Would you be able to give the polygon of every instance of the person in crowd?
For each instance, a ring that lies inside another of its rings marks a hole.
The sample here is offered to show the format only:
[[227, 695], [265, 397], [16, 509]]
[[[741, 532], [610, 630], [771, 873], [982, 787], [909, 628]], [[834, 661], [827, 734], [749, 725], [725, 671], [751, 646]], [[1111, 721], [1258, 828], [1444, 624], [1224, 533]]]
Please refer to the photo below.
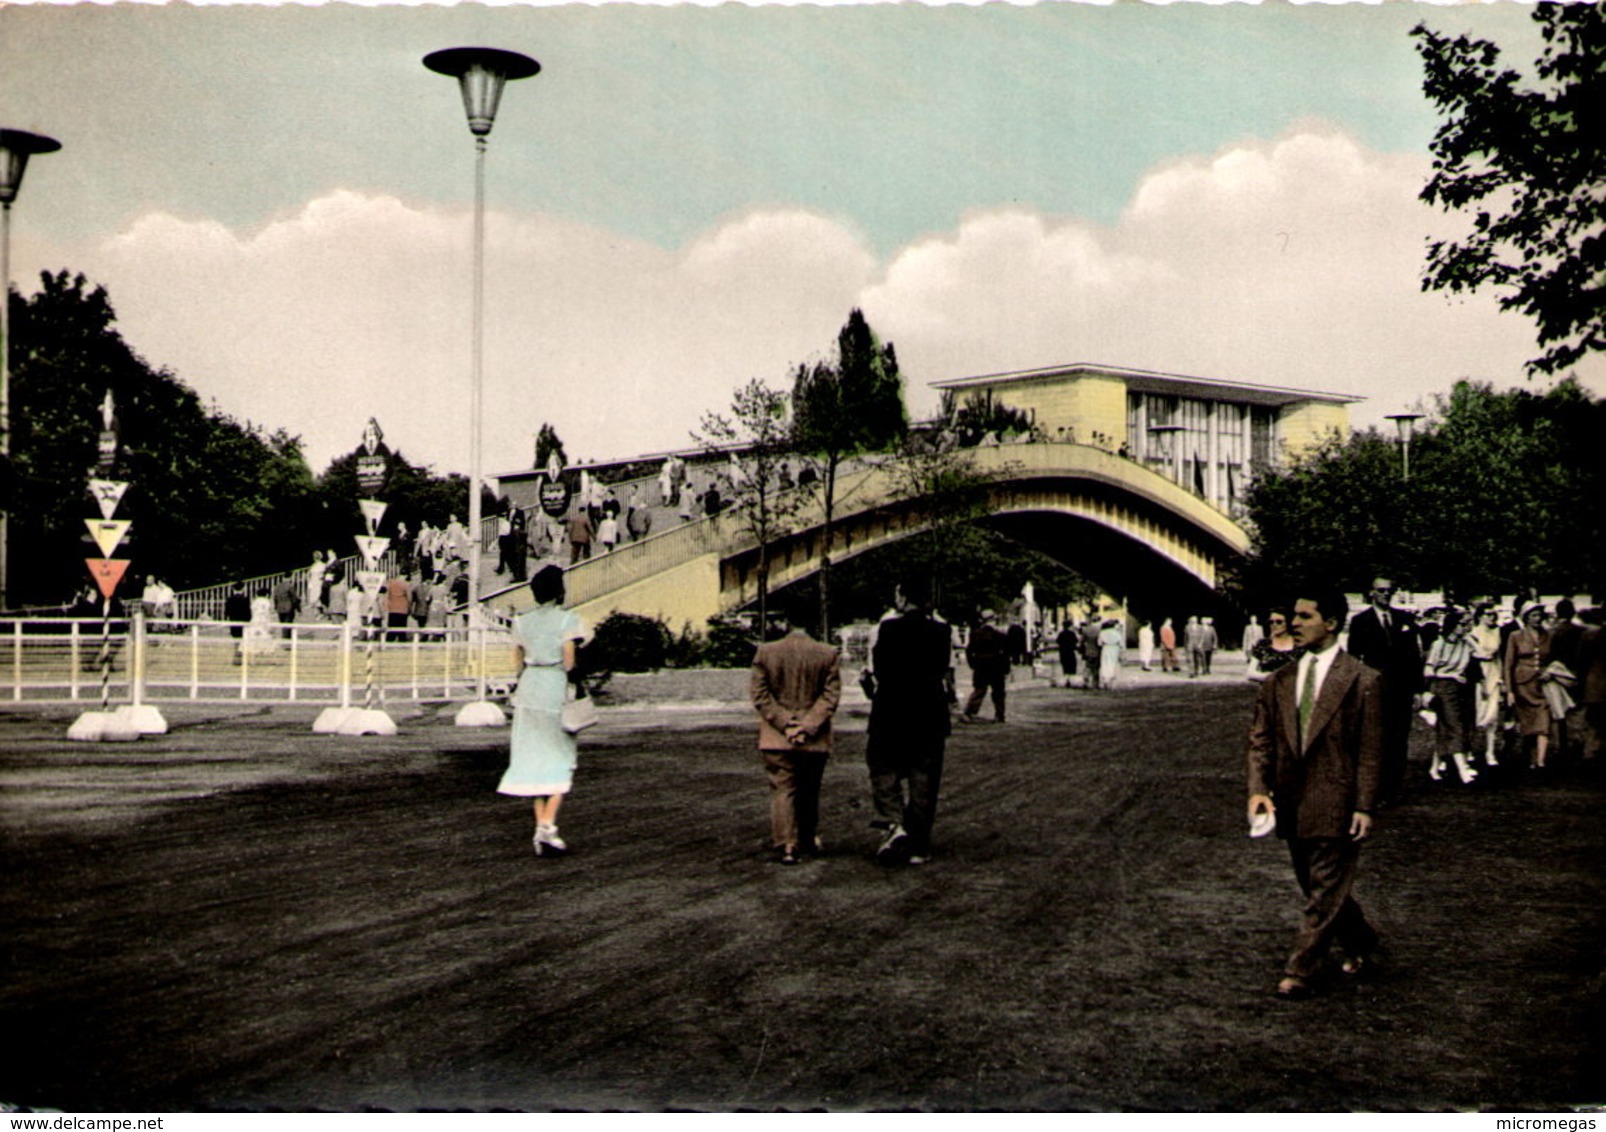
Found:
[[444, 629], [453, 604], [450, 586], [445, 574], [437, 572], [428, 588], [428, 604], [423, 627], [431, 629]]
[[1427, 651], [1425, 676], [1426, 692], [1433, 705], [1435, 721], [1435, 748], [1429, 772], [1431, 778], [1437, 782], [1452, 761], [1462, 784], [1468, 784], [1476, 779], [1478, 773], [1469, 760], [1470, 740], [1473, 733], [1476, 668], [1473, 646], [1468, 638], [1469, 623], [1460, 609], [1446, 609], [1440, 621], [1440, 630]]
[[498, 574], [507, 573], [511, 574], [513, 553], [512, 546], [513, 533], [511, 517], [507, 510], [503, 510], [495, 519], [495, 525], [498, 553], [498, 560], [494, 572]]
[[1199, 630], [1202, 669], [1200, 673], [1204, 676], [1211, 675], [1213, 654], [1219, 646], [1219, 635], [1214, 625], [1213, 617], [1206, 616], [1201, 618]]
[[281, 636], [288, 637], [291, 632], [290, 627], [296, 620], [300, 605], [300, 588], [292, 574], [285, 574], [275, 583], [272, 593], [272, 602], [276, 618], [281, 626]]
[[1142, 672], [1151, 672], [1155, 653], [1156, 639], [1155, 632], [1152, 621], [1145, 621], [1140, 625], [1137, 636], [1139, 662]]
[[413, 628], [422, 628], [427, 624], [432, 594], [431, 580], [421, 577], [416, 577], [410, 586], [406, 626]]
[[1067, 618], [1061, 627], [1056, 637], [1056, 641], [1062, 673], [1063, 686], [1069, 689], [1072, 685], [1072, 678], [1076, 675], [1078, 658], [1080, 653], [1080, 635], [1073, 621]]
[[1381, 799], [1386, 805], [1397, 801], [1405, 777], [1408, 743], [1417, 700], [1421, 693], [1424, 661], [1415, 618], [1411, 611], [1391, 605], [1397, 588], [1390, 577], [1380, 574], [1373, 578], [1368, 607], [1351, 619], [1347, 647], [1350, 654], [1379, 673], [1381, 680], [1384, 738]]
[[304, 605], [316, 619], [321, 619], [324, 612], [323, 595], [325, 574], [330, 563], [326, 563], [322, 550], [314, 550], [305, 581]]
[[405, 641], [412, 609], [412, 585], [399, 571], [383, 584], [385, 622], [388, 632], [385, 640], [394, 642]]
[[332, 578], [329, 589], [329, 594], [325, 604], [326, 616], [337, 623], [346, 623], [348, 613], [350, 583], [345, 569], [341, 568], [330, 571]]
[[1102, 688], [1113, 689], [1117, 683], [1125, 647], [1125, 636], [1119, 622], [1113, 618], [1104, 620], [1098, 636], [1100, 651], [1099, 680]]
[[1095, 611], [1090, 606], [1087, 618], [1080, 624], [1079, 630], [1084, 689], [1095, 690], [1099, 688], [1099, 669], [1101, 657], [1098, 637], [1102, 624]]
[[1275, 993], [1293, 1000], [1311, 995], [1327, 965], [1334, 942], [1343, 950], [1342, 971], [1353, 976], [1363, 973], [1375, 960], [1379, 938], [1351, 893], [1361, 846], [1371, 832], [1379, 794], [1383, 746], [1379, 674], [1337, 646], [1347, 615], [1347, 602], [1337, 589], [1307, 584], [1296, 590], [1291, 633], [1304, 652], [1297, 663], [1286, 664], [1260, 684], [1247, 743], [1248, 813], [1251, 823], [1271, 817], [1278, 836], [1287, 841], [1295, 875], [1306, 900], [1301, 923]]
[[1583, 611], [1581, 615], [1586, 625], [1577, 650], [1580, 673], [1578, 699], [1583, 711], [1585, 734], [1582, 757], [1586, 760], [1597, 759], [1606, 745], [1606, 635], [1602, 631], [1603, 610], [1597, 607]]
[[570, 547], [570, 566], [587, 560], [591, 557], [593, 537], [595, 533], [588, 508], [577, 505], [568, 519], [567, 534]]
[[639, 541], [650, 533], [652, 517], [651, 510], [637, 489], [632, 488], [626, 513], [625, 522], [626, 530], [631, 542]]
[[660, 468], [657, 479], [661, 506], [668, 507], [675, 503], [674, 494], [674, 457], [666, 457]]
[[1468, 636], [1477, 668], [1475, 684], [1475, 723], [1483, 731], [1484, 761], [1489, 768], [1498, 766], [1498, 748], [1502, 731], [1503, 671], [1499, 614], [1491, 603], [1476, 607]]
[[1172, 619], [1168, 617], [1164, 619], [1159, 631], [1159, 640], [1161, 651], [1161, 662], [1162, 672], [1179, 672], [1179, 664], [1177, 656], [1177, 635]]
[[1515, 714], [1518, 732], [1525, 743], [1531, 739], [1533, 744], [1529, 767], [1540, 770], [1547, 765], [1551, 716], [1541, 685], [1541, 675], [1549, 660], [1551, 637], [1545, 625], [1546, 608], [1536, 600], [1518, 610], [1517, 619], [1520, 627], [1508, 637], [1502, 660], [1502, 674], [1507, 703]]
[[588, 636], [579, 615], [564, 606], [565, 590], [563, 568], [550, 564], [538, 570], [529, 584], [535, 607], [515, 618], [512, 628], [516, 657], [522, 672], [512, 698], [513, 715], [508, 765], [496, 789], [500, 794], [532, 798], [535, 827], [532, 843], [536, 857], [566, 854], [568, 848], [556, 825], [561, 800], [570, 791], [577, 762], [577, 740], [562, 727], [562, 711], [579, 644]]
[[[1564, 596], [1556, 602], [1554, 620], [1550, 626], [1549, 682], [1557, 685], [1550, 698], [1554, 727], [1554, 757], [1567, 759], [1582, 736], [1577, 716], [1571, 709], [1571, 691], [1576, 689], [1581, 672], [1577, 656], [1585, 625], [1577, 619], [1575, 602]], [[1560, 696], [1553, 693], [1566, 688], [1570, 695]]]
[[518, 507], [513, 507], [510, 512], [509, 519], [511, 529], [509, 550], [512, 582], [526, 582], [528, 574], [528, 519], [525, 509]]
[[783, 865], [796, 865], [803, 855], [816, 853], [823, 847], [818, 834], [820, 787], [832, 749], [831, 723], [841, 696], [839, 651], [811, 639], [801, 627], [793, 627], [783, 638], [762, 644], [756, 651], [750, 676], [750, 697], [758, 718], [758, 747], [764, 762], [770, 789], [771, 844]]
[[1202, 623], [1198, 616], [1190, 616], [1184, 628], [1183, 641], [1189, 660], [1189, 678], [1196, 678], [1203, 674], [1204, 662]]
[[452, 514], [445, 529], [442, 540], [442, 551], [448, 561], [470, 561], [471, 541], [468, 531], [455, 514]]
[[964, 708], [964, 719], [974, 722], [987, 694], [991, 692], [995, 721], [1002, 724], [1006, 718], [1006, 686], [1010, 670], [1007, 636], [996, 627], [996, 614], [988, 608], [980, 613], [980, 622], [972, 632], [966, 651], [966, 659], [972, 671], [973, 689]]
[[1287, 664], [1297, 661], [1304, 652], [1291, 635], [1288, 608], [1271, 608], [1267, 615], [1267, 633], [1255, 646], [1251, 653], [1250, 680], [1262, 680]]
[[1028, 635], [1024, 624], [1013, 620], [1006, 629], [1006, 635], [1011, 665], [1023, 665], [1029, 663], [1030, 659], [1028, 652]]
[[1243, 631], [1241, 648], [1247, 665], [1253, 664], [1254, 648], [1264, 639], [1265, 633], [1256, 616], [1251, 615]]
[[951, 731], [952, 671], [952, 629], [930, 615], [930, 580], [911, 577], [898, 590], [899, 615], [881, 623], [872, 658], [874, 677], [866, 752], [874, 813], [872, 825], [883, 833], [875, 858], [884, 866], [921, 865], [929, 858], [947, 738]]
[[619, 524], [617, 518], [611, 513], [604, 509], [596, 534], [597, 541], [601, 547], [601, 551], [604, 555], [609, 554], [616, 548], [619, 540]]
[[710, 518], [716, 518], [722, 510], [724, 505], [717, 481], [711, 482], [703, 497], [703, 505], [706, 516]]
[[421, 576], [426, 579], [433, 579], [437, 566], [439, 530], [431, 525], [428, 521], [424, 521], [420, 527], [416, 543], [418, 568]]
[[251, 619], [251, 601], [243, 581], [234, 581], [224, 601], [223, 620], [230, 623], [230, 635], [235, 641], [233, 663], [239, 664], [241, 656], [241, 643], [246, 625]]

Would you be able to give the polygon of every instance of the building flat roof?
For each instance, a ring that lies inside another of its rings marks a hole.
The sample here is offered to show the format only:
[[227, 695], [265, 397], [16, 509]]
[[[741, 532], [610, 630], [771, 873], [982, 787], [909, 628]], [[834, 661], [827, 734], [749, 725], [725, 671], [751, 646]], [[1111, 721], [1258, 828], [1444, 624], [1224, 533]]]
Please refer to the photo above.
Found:
[[963, 390], [997, 385], [1036, 382], [1045, 383], [1078, 376], [1098, 376], [1118, 378], [1125, 382], [1129, 390], [1183, 396], [1206, 400], [1229, 401], [1270, 406], [1280, 406], [1306, 401], [1340, 404], [1357, 403], [1365, 398], [1353, 395], [1166, 373], [1091, 363], [1073, 363], [1046, 368], [942, 380], [929, 383], [932, 388]]

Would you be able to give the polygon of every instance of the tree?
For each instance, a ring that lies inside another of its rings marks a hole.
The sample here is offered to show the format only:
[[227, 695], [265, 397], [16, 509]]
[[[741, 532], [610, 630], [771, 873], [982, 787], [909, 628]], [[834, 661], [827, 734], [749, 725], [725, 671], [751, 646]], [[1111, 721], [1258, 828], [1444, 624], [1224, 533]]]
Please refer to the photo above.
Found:
[[1531, 79], [1501, 67], [1500, 48], [1487, 40], [1442, 36], [1419, 24], [1413, 31], [1425, 66], [1424, 94], [1447, 116], [1432, 141], [1433, 173], [1420, 198], [1445, 210], [1472, 213], [1472, 233], [1461, 239], [1431, 242], [1423, 289], [1459, 292], [1495, 287], [1502, 309], [1520, 311], [1534, 319], [1543, 353], [1529, 363], [1530, 370], [1556, 374], [1606, 346], [1606, 154], [1606, 6], [1599, 3], [1540, 3], [1531, 9], [1545, 42]]
[[977, 446], [989, 433], [999, 439], [1010, 434], [1031, 432], [1031, 419], [1026, 412], [1009, 406], [999, 401], [992, 390], [973, 392], [960, 404], [953, 390], [944, 390], [940, 411], [943, 420], [948, 422], [962, 447]]
[[735, 392], [729, 416], [716, 413], [703, 414], [700, 433], [693, 433], [693, 440], [714, 456], [734, 455], [739, 471], [731, 476], [731, 505], [758, 546], [757, 591], [760, 640], [768, 620], [769, 547], [790, 530], [790, 523], [804, 501], [800, 492], [782, 487], [781, 473], [783, 461], [793, 450], [788, 394], [769, 388], [756, 377]]
[[114, 474], [132, 484], [116, 515], [133, 521], [130, 538], [115, 555], [132, 559], [128, 577], [155, 575], [180, 588], [302, 564], [309, 558], [315, 508], [312, 479], [297, 439], [281, 431], [269, 433], [203, 406], [195, 392], [167, 372], [151, 369], [121, 337], [107, 291], [64, 271], [41, 275], [41, 290], [28, 300], [12, 295], [13, 426], [10, 512], [11, 598], [19, 603], [55, 603], [69, 598], [85, 579], [82, 559], [101, 555], [86, 546], [84, 520], [99, 513], [85, 491], [96, 457], [102, 399], [111, 391], [119, 424], [120, 452]]
[[901, 379], [893, 343], [880, 344], [861, 311], [855, 307], [839, 332], [837, 364], [798, 365], [794, 378], [792, 400], [796, 449], [816, 459], [820, 467], [820, 489], [823, 501], [822, 556], [818, 580], [820, 640], [830, 639], [829, 583], [838, 473], [843, 461], [865, 453], [884, 450], [905, 436], [908, 426]]
[[555, 452], [560, 466], [567, 467], [568, 458], [565, 448], [554, 427], [549, 423], [543, 422], [537, 434], [535, 450], [534, 467], [538, 470], [545, 469], [550, 458]]
[[1326, 577], [1359, 591], [1379, 569], [1412, 590], [1442, 590], [1460, 598], [1514, 593], [1535, 585], [1548, 592], [1606, 594], [1606, 538], [1599, 500], [1606, 497], [1606, 401], [1592, 400], [1575, 382], [1567, 381], [1541, 396], [1524, 391], [1496, 392], [1488, 386], [1463, 381], [1439, 399], [1412, 446], [1410, 480], [1406, 483], [1396, 443], [1370, 430], [1328, 443], [1282, 468], [1258, 475], [1248, 494], [1248, 518], [1254, 544], [1243, 582], [1255, 599], [1274, 594], [1295, 578]]
[[[425, 523], [444, 528], [453, 516], [466, 519], [469, 487], [467, 476], [455, 473], [437, 477], [428, 466], [414, 464], [399, 451], [391, 451], [388, 477], [379, 497], [388, 505], [379, 531], [392, 535], [403, 522], [415, 533]], [[358, 502], [360, 492], [356, 472], [358, 449], [333, 459], [318, 481], [320, 543], [343, 554], [350, 551], [353, 537], [366, 530]], [[488, 515], [494, 510], [495, 498], [482, 484], [482, 511]]]
[[959, 448], [949, 433], [911, 432], [887, 466], [893, 478], [895, 494], [912, 513], [921, 532], [908, 538], [910, 568], [930, 578], [933, 601], [939, 605], [952, 598], [967, 563], [984, 557], [990, 548], [989, 534], [976, 523], [991, 513], [991, 487], [1003, 472], [988, 472], [977, 467], [973, 450]]

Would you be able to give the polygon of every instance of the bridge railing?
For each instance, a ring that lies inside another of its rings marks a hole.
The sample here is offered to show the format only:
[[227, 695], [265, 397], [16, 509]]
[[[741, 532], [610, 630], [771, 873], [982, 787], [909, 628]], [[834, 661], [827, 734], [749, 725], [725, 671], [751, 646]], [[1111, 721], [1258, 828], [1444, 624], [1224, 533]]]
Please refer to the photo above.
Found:
[[105, 636], [100, 618], [0, 618], [0, 703], [98, 702], [127, 703], [299, 702], [349, 705], [364, 702], [370, 685], [381, 702], [425, 702], [463, 700], [476, 696], [481, 673], [493, 693], [510, 688], [518, 674], [511, 636], [503, 628], [399, 628], [347, 623], [239, 624], [206, 619], [167, 621], [168, 632], [150, 633], [140, 611], [127, 620], [111, 622]]

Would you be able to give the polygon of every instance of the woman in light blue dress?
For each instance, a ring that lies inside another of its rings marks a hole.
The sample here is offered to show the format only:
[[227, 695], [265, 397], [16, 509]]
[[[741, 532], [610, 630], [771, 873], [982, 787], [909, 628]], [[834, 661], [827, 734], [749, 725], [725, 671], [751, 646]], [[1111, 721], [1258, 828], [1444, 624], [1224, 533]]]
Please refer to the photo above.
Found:
[[1111, 619], [1105, 621], [1097, 637], [1099, 652], [1099, 675], [1100, 685], [1107, 689], [1114, 687], [1118, 678], [1125, 645], [1124, 633], [1117, 621]]
[[513, 711], [509, 765], [497, 788], [499, 793], [533, 798], [535, 824], [533, 846], [536, 856], [561, 854], [568, 848], [557, 832], [556, 817], [563, 796], [569, 791], [577, 758], [576, 738], [563, 729], [561, 719], [570, 671], [575, 666], [577, 646], [586, 636], [580, 617], [563, 606], [565, 593], [563, 568], [550, 564], [536, 573], [529, 586], [537, 606], [514, 620], [513, 635], [523, 671], [512, 699]]

